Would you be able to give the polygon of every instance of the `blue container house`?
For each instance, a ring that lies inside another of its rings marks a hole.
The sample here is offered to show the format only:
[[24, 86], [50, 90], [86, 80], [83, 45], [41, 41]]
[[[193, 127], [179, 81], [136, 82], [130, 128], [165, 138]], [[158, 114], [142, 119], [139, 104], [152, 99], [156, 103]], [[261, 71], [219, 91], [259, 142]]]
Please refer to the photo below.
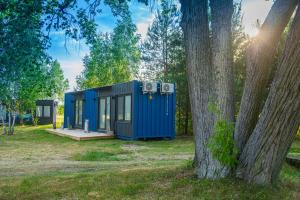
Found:
[[175, 138], [175, 125], [176, 95], [174, 87], [170, 92], [163, 92], [170, 89], [168, 85], [159, 84], [149, 85], [139, 81], [133, 81], [125, 83], [121, 83], [103, 87], [89, 89], [82, 91], [66, 93], [65, 98], [64, 123], [64, 128], [84, 129], [84, 127], [87, 119], [89, 131], [95, 131], [105, 133], [114, 133], [116, 137], [121, 139], [130, 140], [153, 138]]

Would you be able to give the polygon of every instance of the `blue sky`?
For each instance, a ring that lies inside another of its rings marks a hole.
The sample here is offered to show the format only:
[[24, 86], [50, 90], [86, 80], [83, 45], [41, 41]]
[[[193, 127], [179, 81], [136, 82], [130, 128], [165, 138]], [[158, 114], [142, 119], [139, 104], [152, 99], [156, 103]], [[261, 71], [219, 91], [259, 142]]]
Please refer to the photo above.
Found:
[[[82, 59], [84, 56], [89, 54], [89, 49], [82, 40], [78, 42], [73, 40], [67, 40], [67, 51], [65, 45], [65, 39], [64, 32], [60, 31], [56, 32], [51, 32], [51, 39], [52, 45], [48, 52], [53, 58], [59, 61], [64, 72], [65, 77], [69, 80], [70, 84], [70, 89], [68, 90], [72, 90], [76, 85], [75, 77], [80, 74], [83, 69]], [[245, 28], [245, 32], [251, 35], [254, 35], [256, 31], [255, 26], [257, 19], [263, 21], [271, 7], [273, 1], [257, 0], [244, 0], [242, 9], [243, 15], [243, 23]], [[130, 9], [132, 13], [132, 18], [137, 27], [137, 32], [144, 38], [146, 34], [148, 28], [151, 24], [153, 20], [155, 12], [148, 7], [134, 0], [130, 1]], [[115, 18], [113, 17], [109, 7], [102, 5], [102, 12], [96, 19], [98, 26], [99, 32], [111, 32], [115, 25]]]

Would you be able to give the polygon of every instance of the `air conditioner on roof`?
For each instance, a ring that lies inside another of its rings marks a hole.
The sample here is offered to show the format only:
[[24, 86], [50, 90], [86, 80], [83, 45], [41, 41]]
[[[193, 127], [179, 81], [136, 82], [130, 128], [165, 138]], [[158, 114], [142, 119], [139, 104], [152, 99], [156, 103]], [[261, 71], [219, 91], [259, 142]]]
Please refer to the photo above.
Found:
[[162, 95], [163, 94], [169, 94], [174, 93], [174, 84], [170, 83], [161, 83], [161, 87], [160, 87]]
[[143, 88], [142, 86], [143, 90], [143, 93], [156, 93], [157, 91], [157, 82], [154, 82], [147, 81], [143, 82]]

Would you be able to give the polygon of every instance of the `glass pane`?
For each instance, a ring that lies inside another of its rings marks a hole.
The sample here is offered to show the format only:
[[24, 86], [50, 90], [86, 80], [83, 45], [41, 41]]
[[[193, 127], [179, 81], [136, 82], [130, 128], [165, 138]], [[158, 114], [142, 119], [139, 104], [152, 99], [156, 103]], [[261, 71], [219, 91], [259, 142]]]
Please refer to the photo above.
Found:
[[106, 130], [110, 130], [110, 97], [107, 97], [106, 100]]
[[125, 96], [125, 120], [126, 120], [130, 121], [131, 119], [131, 96]]
[[42, 117], [42, 106], [36, 106], [36, 117]]
[[78, 125], [82, 125], [82, 100], [79, 100], [78, 107]]
[[120, 96], [119, 98], [118, 96], [118, 103], [117, 101], [118, 105], [118, 120], [124, 120], [124, 96]]
[[50, 106], [44, 106], [44, 117], [50, 117]]
[[75, 103], [75, 123], [77, 126], [78, 122], [78, 100], [76, 100]]
[[100, 99], [100, 105], [99, 120], [99, 124], [100, 122], [99, 127], [101, 129], [105, 129], [105, 99]]

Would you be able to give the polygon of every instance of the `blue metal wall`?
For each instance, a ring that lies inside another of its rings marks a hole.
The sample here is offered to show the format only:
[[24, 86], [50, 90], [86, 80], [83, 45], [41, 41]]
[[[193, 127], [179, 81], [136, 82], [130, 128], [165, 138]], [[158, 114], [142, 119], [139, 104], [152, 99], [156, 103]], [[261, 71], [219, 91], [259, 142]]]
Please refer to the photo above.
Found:
[[74, 117], [74, 95], [71, 93], [67, 93], [65, 94], [64, 105], [64, 128], [68, 128], [68, 124], [67, 119], [69, 118], [70, 125], [73, 127], [74, 127], [74, 120], [75, 122]]
[[97, 129], [97, 112], [98, 114], [97, 92], [94, 90], [86, 90], [84, 92], [83, 113], [84, 123], [87, 118], [89, 121], [89, 130], [94, 131], [98, 130]]
[[159, 89], [157, 93], [151, 95], [151, 99], [149, 94], [143, 94], [142, 89], [142, 83], [135, 81], [134, 83], [134, 87], [133, 112], [135, 117], [133, 122], [134, 130], [134, 135], [133, 139], [142, 138], [153, 138], [162, 137], [175, 138], [175, 123], [176, 101], [176, 93], [170, 94], [171, 95], [160, 94]]

